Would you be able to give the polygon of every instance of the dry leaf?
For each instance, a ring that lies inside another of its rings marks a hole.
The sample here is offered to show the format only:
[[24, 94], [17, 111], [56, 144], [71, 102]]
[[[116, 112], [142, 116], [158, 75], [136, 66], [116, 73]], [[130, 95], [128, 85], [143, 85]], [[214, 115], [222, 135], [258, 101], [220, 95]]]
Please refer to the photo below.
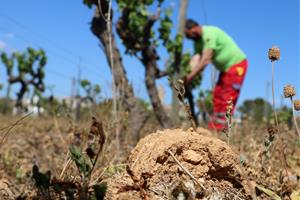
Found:
[[291, 200], [300, 200], [300, 190], [296, 190], [292, 192], [291, 197], [290, 195]]
[[270, 197], [271, 197], [272, 200], [281, 200], [281, 198], [274, 192], [261, 186], [257, 185], [256, 184], [256, 188]]

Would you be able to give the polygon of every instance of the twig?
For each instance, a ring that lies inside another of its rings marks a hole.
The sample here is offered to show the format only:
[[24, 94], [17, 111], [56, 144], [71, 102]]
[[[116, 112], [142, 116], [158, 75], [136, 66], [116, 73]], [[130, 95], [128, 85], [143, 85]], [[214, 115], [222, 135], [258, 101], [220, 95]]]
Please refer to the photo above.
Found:
[[95, 168], [97, 161], [102, 150], [102, 148], [101, 146], [98, 150], [97, 155], [96, 153], [96, 157], [93, 163], [92, 167], [90, 171], [90, 174], [89, 177], [90, 175], [89, 179], [90, 179], [93, 172]]
[[20, 122], [27, 118], [31, 115], [32, 115], [33, 112], [32, 112], [30, 113], [29, 113], [19, 119], [13, 124], [11, 125], [0, 129], [0, 131], [5, 131], [3, 130], [8, 129], [6, 133], [4, 135], [1, 140], [1, 143], [0, 144], [2, 145], [4, 141], [8, 136], [10, 132], [11, 132], [13, 128], [20, 124]]
[[166, 151], [169, 153], [174, 160], [186, 174], [190, 176], [190, 178], [194, 181], [204, 190], [206, 190], [206, 189], [193, 175], [180, 163], [170, 150]]
[[188, 117], [190, 121], [195, 132], [197, 132], [197, 128], [194, 118], [193, 118], [190, 106], [184, 101], [185, 93], [186, 92], [185, 89], [184, 82], [182, 80], [178, 80], [176, 85], [174, 82], [173, 86], [176, 92], [177, 92], [177, 96], [179, 100], [184, 106], [185, 111], [188, 115]]
[[89, 187], [96, 185], [97, 183], [104, 174], [105, 172], [108, 168], [109, 167], [105, 167], [100, 174], [93, 182], [89, 184]]
[[225, 118], [226, 118], [228, 132], [227, 133], [227, 144], [229, 145], [231, 133], [232, 125], [232, 117], [233, 105], [232, 97], [227, 101], [226, 112]]
[[[117, 99], [117, 94], [119, 90], [119, 88], [117, 88], [116, 81], [114, 76], [115, 72], [115, 69], [113, 56], [113, 41], [112, 22], [112, 18], [111, 20], [112, 14], [112, 0], [109, 0], [107, 18], [107, 27], [108, 33], [109, 53], [109, 57], [111, 66], [112, 76], [112, 90], [113, 104], [113, 108], [112, 112], [114, 120], [114, 124], [116, 128], [116, 142], [117, 140], [116, 149], [116, 154], [119, 155], [120, 147], [120, 124], [117, 122], [119, 121]], [[121, 88], [124, 85], [120, 85]]]
[[231, 122], [230, 124], [229, 120], [227, 120], [228, 131], [227, 136], [227, 142], [228, 146], [230, 143], [231, 129]]
[[29, 113], [26, 115], [22, 117], [14, 123], [11, 125], [1, 128], [0, 127], [0, 131], [4, 131], [4, 130], [12, 127], [13, 126], [18, 125], [18, 123], [26, 118], [32, 114], [34, 112], [30, 112], [32, 113]]
[[65, 172], [69, 166], [72, 160], [73, 159], [69, 158], [64, 167], [59, 177], [61, 179], [62, 179]]
[[62, 171], [59, 177], [59, 179], [62, 179], [65, 172], [69, 166], [72, 160], [69, 156], [69, 150], [66, 157], [67, 158], [65, 162], [63, 163], [65, 163]]

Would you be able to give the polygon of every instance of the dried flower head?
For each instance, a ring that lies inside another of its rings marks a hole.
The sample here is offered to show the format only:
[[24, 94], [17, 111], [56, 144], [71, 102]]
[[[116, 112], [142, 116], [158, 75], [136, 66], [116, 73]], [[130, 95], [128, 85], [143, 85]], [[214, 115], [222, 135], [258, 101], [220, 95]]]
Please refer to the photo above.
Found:
[[82, 141], [82, 130], [81, 130], [77, 127], [76, 126], [73, 134], [74, 138], [73, 143], [74, 145], [79, 147], [81, 145]]
[[184, 85], [184, 81], [180, 79], [176, 82], [180, 85]]
[[273, 47], [269, 49], [268, 56], [269, 58], [272, 62], [280, 59], [280, 50], [277, 46], [273, 46]]
[[284, 88], [284, 97], [286, 98], [290, 98], [296, 95], [296, 93], [294, 87], [291, 85], [286, 85]]
[[294, 103], [294, 108], [296, 111], [300, 111], [300, 100], [295, 100]]
[[177, 92], [177, 96], [179, 100], [183, 103], [184, 101], [185, 94], [185, 90], [184, 81], [180, 79], [178, 81], [177, 79], [177, 84], [174, 85], [174, 88]]
[[88, 147], [86, 150], [86, 154], [88, 155], [90, 159], [93, 159], [95, 157], [95, 153], [92, 147]]
[[270, 128], [269, 126], [267, 130], [269, 135], [270, 136], [274, 136], [278, 131], [278, 129], [274, 126], [270, 126]]
[[[98, 121], [97, 120], [95, 117], [92, 117], [92, 126], [91, 124], [89, 135], [90, 135], [89, 140], [91, 140], [92, 143], [95, 140], [92, 138], [97, 137], [98, 137], [98, 144], [101, 146], [99, 147], [100, 151], [101, 151], [106, 140], [106, 135], [105, 135], [102, 123]], [[90, 136], [95, 136], [93, 137]]]

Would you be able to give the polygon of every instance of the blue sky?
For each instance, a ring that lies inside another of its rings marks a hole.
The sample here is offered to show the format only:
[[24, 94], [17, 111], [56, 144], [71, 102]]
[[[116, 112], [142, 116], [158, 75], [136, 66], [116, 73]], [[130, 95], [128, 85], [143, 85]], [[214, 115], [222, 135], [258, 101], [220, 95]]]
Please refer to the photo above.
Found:
[[[46, 67], [46, 85], [54, 85], [54, 94], [58, 96], [69, 96], [71, 93], [72, 77], [77, 77], [79, 65], [82, 71], [82, 78], [86, 78], [101, 85], [104, 96], [109, 97], [111, 93], [111, 74], [104, 56], [100, 48], [97, 38], [93, 36], [88, 26], [94, 11], [83, 5], [82, 1], [60, 0], [29, 0], [25, 1], [9, 0], [1, 0], [0, 5], [0, 51], [12, 52], [16, 50], [23, 51], [28, 46], [45, 49], [48, 57], [48, 63]], [[299, 0], [191, 0], [189, 0], [188, 17], [196, 20], [200, 23], [218, 26], [231, 35], [248, 57], [249, 63], [249, 68], [240, 97], [239, 103], [246, 99], [260, 97], [271, 99], [271, 88], [266, 86], [271, 80], [271, 65], [267, 57], [267, 51], [273, 45], [279, 46], [281, 50], [281, 60], [275, 64], [275, 92], [277, 104], [281, 103], [281, 96], [283, 88], [286, 84], [294, 84], [300, 98], [299, 39]], [[148, 101], [148, 96], [144, 84], [144, 69], [140, 62], [125, 54], [123, 58], [130, 82], [134, 85], [135, 93]], [[210, 74], [210, 66], [205, 71], [203, 84], [200, 89], [210, 89], [211, 85]], [[156, 82], [165, 88], [166, 94], [165, 103], [170, 103], [171, 95], [166, 78]], [[166, 5], [174, 5], [175, 30], [177, 26], [177, 15], [180, 0], [166, 0]], [[0, 82], [5, 84], [6, 78], [4, 68], [0, 63]], [[162, 69], [164, 61], [168, 58], [164, 50], [159, 49], [159, 53], [162, 59], [159, 63]], [[185, 50], [192, 50], [192, 43], [186, 40], [184, 44]], [[124, 53], [124, 49], [119, 39], [117, 41], [122, 53]], [[194, 91], [195, 95], [199, 91]]]

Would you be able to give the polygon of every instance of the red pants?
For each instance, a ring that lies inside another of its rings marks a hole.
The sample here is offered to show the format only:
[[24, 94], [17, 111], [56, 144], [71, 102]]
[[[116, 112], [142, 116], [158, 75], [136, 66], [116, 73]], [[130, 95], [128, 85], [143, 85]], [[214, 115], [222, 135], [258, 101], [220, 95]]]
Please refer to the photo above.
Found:
[[246, 59], [241, 62], [230, 67], [230, 69], [226, 72], [221, 72], [219, 79], [214, 89], [213, 94], [213, 113], [212, 120], [209, 124], [210, 129], [222, 130], [222, 129], [227, 127], [225, 115], [227, 110], [227, 101], [232, 100], [233, 103], [232, 116], [240, 93], [241, 87], [243, 83], [244, 78], [247, 71], [248, 63]]

